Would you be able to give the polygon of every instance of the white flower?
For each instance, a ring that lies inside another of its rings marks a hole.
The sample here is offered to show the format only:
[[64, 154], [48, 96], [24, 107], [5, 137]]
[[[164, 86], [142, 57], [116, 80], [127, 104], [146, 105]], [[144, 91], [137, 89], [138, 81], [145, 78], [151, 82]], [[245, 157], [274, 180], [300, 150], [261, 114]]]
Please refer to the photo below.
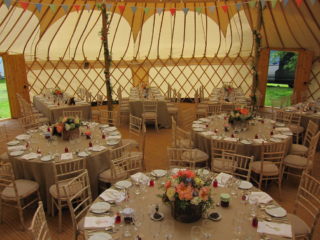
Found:
[[67, 131], [70, 130], [70, 125], [66, 124], [65, 123], [65, 128]]
[[199, 196], [192, 198], [190, 201], [191, 204], [198, 205], [201, 201], [201, 197]]
[[171, 182], [172, 184], [170, 185], [176, 187], [179, 183], [180, 185], [179, 179], [177, 178], [173, 179]]

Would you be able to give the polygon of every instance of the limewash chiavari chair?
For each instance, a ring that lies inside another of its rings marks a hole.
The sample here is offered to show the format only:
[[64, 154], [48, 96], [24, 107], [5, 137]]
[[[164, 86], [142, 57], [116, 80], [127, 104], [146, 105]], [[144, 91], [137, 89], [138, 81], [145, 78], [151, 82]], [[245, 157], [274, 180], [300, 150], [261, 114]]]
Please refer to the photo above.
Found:
[[284, 123], [286, 126], [290, 126], [292, 118], [292, 112], [288, 112], [284, 110], [278, 110], [276, 114], [276, 121], [282, 123]]
[[105, 110], [101, 110], [101, 114], [100, 121], [101, 124], [107, 124], [111, 126], [115, 126], [116, 128], [117, 124], [117, 111], [111, 111]]
[[70, 117], [79, 117], [77, 118], [82, 119], [82, 110], [78, 111], [63, 111], [63, 116]]
[[0, 161], [4, 161], [5, 162], [9, 161], [9, 157], [7, 153], [7, 143], [9, 139], [8, 138], [7, 129], [6, 131], [6, 126], [4, 123], [1, 127], [0, 125], [0, 151], [3, 152], [0, 156]]
[[[129, 131], [129, 139], [122, 139], [122, 145], [124, 145], [131, 144], [132, 148], [137, 148], [140, 152], [140, 138], [142, 123], [142, 118], [139, 118], [134, 116], [130, 114]], [[136, 139], [133, 139], [134, 138]]]
[[37, 129], [40, 127], [39, 117], [34, 115], [30, 115], [32, 116], [22, 117], [24, 118], [19, 118], [19, 122], [21, 129], [23, 133], [27, 133], [28, 130]]
[[186, 131], [190, 131], [193, 123], [193, 108], [191, 108], [185, 111], [182, 111], [182, 121], [183, 129]]
[[32, 240], [51, 240], [51, 237], [47, 223], [44, 210], [43, 207], [42, 201], [39, 201], [38, 205], [39, 205], [33, 218], [31, 224], [30, 228], [28, 229], [31, 239]]
[[272, 110], [272, 119], [275, 119], [277, 115], [277, 113], [281, 108], [281, 99], [274, 99], [276, 100], [271, 100]]
[[250, 181], [252, 164], [254, 157], [252, 156], [250, 157], [241, 155], [233, 154], [228, 152], [222, 151], [222, 172], [230, 174], [234, 176], [235, 177], [239, 177], [246, 180], [246, 181]]
[[97, 106], [96, 110], [92, 110], [92, 118], [95, 118], [95, 116], [100, 124], [100, 122], [101, 113], [103, 102], [103, 96], [100, 94], [98, 94], [97, 97]]
[[299, 143], [299, 140], [300, 138], [303, 139], [303, 134], [305, 130], [303, 126], [300, 126], [302, 114], [302, 110], [301, 108], [300, 112], [292, 112], [292, 113], [291, 121], [289, 127], [292, 132], [294, 137], [295, 137], [296, 143]]
[[142, 128], [142, 149], [141, 153], [139, 149], [139, 151], [132, 151], [130, 155], [132, 157], [136, 157], [136, 156], [140, 158], [142, 165], [142, 169], [143, 167], [144, 171], [146, 171], [145, 158], [145, 151], [146, 135], [146, 125], [143, 125]]
[[170, 102], [166, 102], [167, 107], [175, 107], [176, 97], [177, 99], [177, 93], [176, 89], [173, 89], [172, 93], [173, 92], [171, 99], [171, 101]]
[[39, 122], [42, 124], [46, 124], [48, 123], [49, 125], [49, 119], [45, 117], [44, 116], [43, 114], [39, 113], [33, 113], [33, 110], [31, 106], [26, 100], [22, 99], [22, 101], [24, 108], [24, 115], [25, 117], [34, 115], [39, 117]]
[[189, 149], [175, 148], [171, 148], [167, 147], [167, 153], [168, 169], [183, 167], [195, 168], [196, 162], [197, 164], [196, 158], [197, 160], [197, 153], [196, 149]]
[[199, 96], [197, 91], [195, 91], [195, 95], [194, 100], [195, 100], [196, 116], [196, 120], [202, 117], [205, 117], [205, 105], [200, 105], [199, 102]]
[[158, 110], [157, 112], [158, 106], [158, 100], [152, 101], [154, 100], [150, 101], [144, 100], [143, 103], [143, 111], [142, 116], [143, 120], [143, 124], [146, 124], [146, 121], [150, 121], [151, 120], [155, 122], [155, 127], [158, 133], [159, 133], [158, 126]]
[[171, 117], [172, 127], [172, 146], [173, 148], [177, 148], [177, 127], [176, 122], [173, 117]]
[[207, 105], [205, 108], [205, 116], [206, 118], [210, 116], [219, 115], [221, 114], [221, 104], [209, 104], [211, 105]]
[[233, 109], [234, 111], [234, 104], [230, 103], [222, 103], [221, 106], [221, 112], [229, 114]]
[[174, 106], [175, 107], [167, 107], [167, 108], [169, 115], [173, 115], [173, 116], [176, 120], [178, 123], [179, 126], [179, 112], [181, 99], [181, 95], [179, 92], [177, 95], [177, 100]]

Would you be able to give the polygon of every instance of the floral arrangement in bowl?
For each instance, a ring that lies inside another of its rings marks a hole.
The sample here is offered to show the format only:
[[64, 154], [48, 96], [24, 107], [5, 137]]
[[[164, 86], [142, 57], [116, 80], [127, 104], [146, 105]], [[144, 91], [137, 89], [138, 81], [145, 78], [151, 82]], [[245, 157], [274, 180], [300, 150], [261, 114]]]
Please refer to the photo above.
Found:
[[232, 92], [234, 88], [233, 87], [231, 84], [223, 84], [223, 87], [225, 91], [229, 93]]
[[149, 89], [151, 87], [146, 83], [145, 82], [142, 86], [142, 89]]
[[238, 108], [230, 112], [229, 122], [238, 121], [245, 121], [253, 119], [253, 117], [254, 117], [252, 112], [248, 112], [250, 111], [246, 108]]
[[64, 90], [63, 90], [58, 87], [57, 87], [52, 90], [52, 94], [58, 96], [62, 96], [64, 92]]
[[200, 178], [200, 172], [197, 173], [193, 171], [189, 170], [178, 170], [177, 174], [167, 177], [165, 186], [160, 186], [159, 189], [165, 190], [165, 194], [156, 195], [159, 197], [165, 202], [169, 203], [173, 203], [178, 206], [182, 209], [186, 209], [188, 205], [192, 205], [199, 206], [202, 210], [202, 212], [206, 212], [206, 210], [213, 207], [214, 201], [212, 197], [212, 193], [209, 187], [211, 183], [204, 181]]
[[66, 116], [64, 117], [60, 117], [59, 123], [56, 126], [58, 134], [59, 132], [60, 134], [63, 130], [70, 131], [68, 130], [73, 130], [79, 128], [81, 125], [81, 120], [76, 115], [75, 117], [71, 116], [67, 117]]

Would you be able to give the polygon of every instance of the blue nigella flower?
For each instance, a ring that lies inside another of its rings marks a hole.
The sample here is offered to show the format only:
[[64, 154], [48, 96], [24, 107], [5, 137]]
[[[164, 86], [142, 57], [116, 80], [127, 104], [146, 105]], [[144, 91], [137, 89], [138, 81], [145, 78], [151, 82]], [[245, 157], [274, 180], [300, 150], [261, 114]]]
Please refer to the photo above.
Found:
[[187, 183], [188, 182], [191, 182], [192, 179], [190, 178], [186, 178]]
[[196, 190], [194, 190], [193, 195], [194, 196], [198, 196], [198, 194]]

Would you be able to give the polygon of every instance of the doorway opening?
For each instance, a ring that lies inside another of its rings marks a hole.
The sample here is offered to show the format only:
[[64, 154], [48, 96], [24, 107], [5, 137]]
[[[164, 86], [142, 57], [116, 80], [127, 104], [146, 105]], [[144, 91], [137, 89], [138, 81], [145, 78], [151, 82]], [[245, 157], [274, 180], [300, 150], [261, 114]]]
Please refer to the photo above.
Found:
[[9, 103], [7, 89], [3, 64], [3, 60], [1, 56], [0, 58], [0, 120], [2, 119], [11, 118], [10, 106]]
[[281, 99], [281, 98], [292, 94], [294, 85], [298, 56], [298, 52], [281, 51], [277, 51], [271, 50], [270, 55], [268, 73], [268, 80], [267, 84], [265, 102], [265, 106], [271, 106], [271, 100]]

